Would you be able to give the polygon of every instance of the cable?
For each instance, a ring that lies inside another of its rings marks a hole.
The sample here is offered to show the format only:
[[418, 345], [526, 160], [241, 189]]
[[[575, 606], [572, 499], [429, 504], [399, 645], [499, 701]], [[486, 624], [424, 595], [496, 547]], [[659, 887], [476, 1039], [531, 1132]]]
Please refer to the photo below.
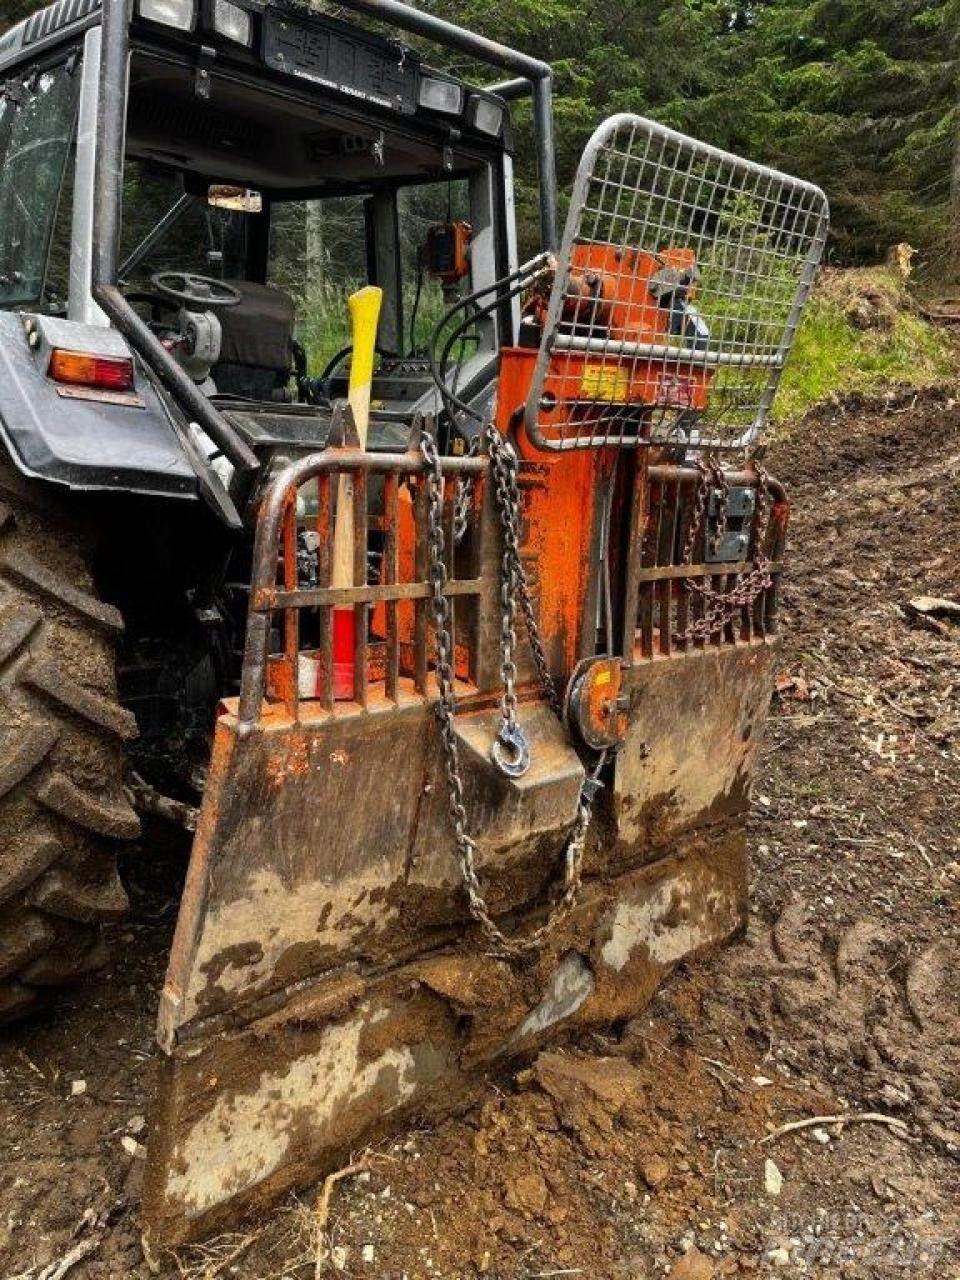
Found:
[[529, 276], [528, 283], [532, 283], [543, 271], [550, 260], [550, 255], [543, 253], [517, 268], [504, 277], [489, 284], [458, 300], [442, 317], [434, 332], [435, 340], [454, 314], [492, 292], [503, 287], [520, 278]]
[[[450, 352], [458, 339], [471, 327], [530, 286], [546, 268], [550, 261], [550, 255], [543, 253], [506, 275], [458, 300], [443, 316], [434, 330], [428, 350], [431, 374], [445, 408], [453, 423], [459, 410], [479, 423], [482, 416], [449, 390], [446, 384], [446, 371]], [[452, 331], [444, 346], [442, 358], [438, 362], [437, 351], [444, 331], [456, 316], [491, 293], [496, 293], [494, 300], [483, 307], [476, 306], [473, 312]]]
[[413, 356], [416, 350], [416, 325], [425, 273], [422, 248], [418, 256], [418, 272], [416, 289], [411, 313], [408, 355]]
[[[480, 416], [447, 387], [447, 373], [450, 353], [457, 342], [470, 328], [498, 308], [504, 298], [499, 294], [493, 301], [485, 307], [476, 309], [459, 325], [453, 329], [446, 341], [439, 363], [436, 356], [436, 349], [443, 323], [435, 331], [434, 340], [429, 353], [432, 375], [451, 420], [455, 421], [457, 410], [465, 413], [476, 421], [481, 421]], [[508, 297], [521, 290], [522, 286], [515, 286]]]
[[[466, 347], [468, 342], [473, 342], [478, 352], [482, 335], [479, 328], [480, 318], [476, 307], [471, 318], [471, 327], [472, 331], [464, 333], [458, 344], [458, 350], [451, 388], [452, 393], [455, 397], [459, 391], [460, 381], [466, 356]], [[441, 360], [441, 372], [446, 383], [447, 373], [447, 364]]]
[[519, 294], [528, 287], [529, 281], [524, 279], [517, 282], [509, 291], [497, 295], [492, 302], [474, 312], [450, 334], [445, 344], [441, 361], [437, 361], [436, 348], [445, 320], [438, 325], [429, 354], [432, 376], [451, 421], [455, 423], [457, 412], [462, 413], [481, 424], [484, 418], [446, 386], [446, 373], [451, 349], [467, 330], [482, 319], [491, 314], [501, 305]]

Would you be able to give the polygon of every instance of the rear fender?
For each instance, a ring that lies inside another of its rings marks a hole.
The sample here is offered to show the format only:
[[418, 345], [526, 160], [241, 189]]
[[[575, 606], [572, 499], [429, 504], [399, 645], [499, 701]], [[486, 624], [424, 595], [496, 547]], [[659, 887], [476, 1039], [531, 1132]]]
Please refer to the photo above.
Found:
[[[22, 315], [0, 311], [0, 430], [15, 465], [26, 475], [81, 490], [110, 490], [193, 499], [198, 496], [197, 476], [154, 388], [139, 368], [135, 369], [135, 395], [125, 402], [103, 398], [87, 398], [81, 390], [60, 387], [47, 376], [41, 348], [36, 355], [28, 344]], [[96, 352], [105, 343], [123, 345], [123, 339], [112, 330], [38, 316], [37, 323], [58, 330], [58, 342], [75, 350]]]

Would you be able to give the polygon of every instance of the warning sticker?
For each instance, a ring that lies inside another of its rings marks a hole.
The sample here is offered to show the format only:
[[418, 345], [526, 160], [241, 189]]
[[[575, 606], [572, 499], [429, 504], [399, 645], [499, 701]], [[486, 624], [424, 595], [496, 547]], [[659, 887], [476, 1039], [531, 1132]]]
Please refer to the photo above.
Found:
[[630, 386], [629, 370], [620, 365], [598, 363], [587, 365], [584, 370], [581, 385], [581, 392], [586, 398], [611, 402], [627, 400]]

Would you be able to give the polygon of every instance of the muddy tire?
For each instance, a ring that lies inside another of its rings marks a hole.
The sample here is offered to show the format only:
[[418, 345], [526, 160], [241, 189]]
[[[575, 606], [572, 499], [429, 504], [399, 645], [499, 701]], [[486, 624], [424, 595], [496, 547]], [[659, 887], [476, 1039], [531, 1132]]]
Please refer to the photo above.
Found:
[[124, 627], [119, 612], [95, 595], [83, 530], [44, 494], [41, 508], [8, 464], [0, 462], [0, 1023], [13, 1021], [40, 1005], [54, 988], [77, 981], [105, 965], [108, 953], [101, 937], [102, 923], [122, 917], [129, 903], [117, 871], [117, 843], [138, 836], [140, 823], [123, 790], [124, 743], [136, 735], [136, 720], [116, 700], [115, 647]]

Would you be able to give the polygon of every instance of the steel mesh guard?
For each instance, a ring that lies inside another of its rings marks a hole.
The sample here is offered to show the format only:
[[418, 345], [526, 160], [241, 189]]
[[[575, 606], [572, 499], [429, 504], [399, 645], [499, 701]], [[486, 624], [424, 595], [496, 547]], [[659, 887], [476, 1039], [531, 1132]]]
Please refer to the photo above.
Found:
[[828, 223], [827, 199], [818, 187], [710, 146], [636, 115], [618, 115], [603, 123], [589, 142], [578, 170], [525, 415], [528, 433], [538, 448], [552, 450], [668, 443], [723, 450], [748, 448], [764, 424], [822, 254]]

